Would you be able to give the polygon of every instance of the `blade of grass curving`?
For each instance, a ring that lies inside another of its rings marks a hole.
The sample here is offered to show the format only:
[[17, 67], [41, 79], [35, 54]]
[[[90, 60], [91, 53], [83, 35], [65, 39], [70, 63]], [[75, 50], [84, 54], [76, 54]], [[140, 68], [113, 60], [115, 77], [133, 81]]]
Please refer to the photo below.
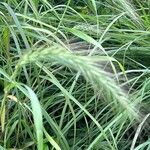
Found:
[[35, 63], [45, 72], [46, 72], [49, 77], [45, 77], [43, 75], [42, 78], [51, 82], [55, 85], [62, 91], [64, 95], [68, 96], [70, 100], [71, 99], [84, 113], [85, 111], [85, 115], [86, 113], [97, 126], [101, 132], [104, 137], [110, 145], [111, 145], [107, 137], [107, 136], [103, 130], [102, 126], [101, 126], [97, 120], [89, 113], [87, 109], [86, 109], [81, 105], [79, 101], [78, 101], [64, 88], [62, 86], [53, 74], [45, 67], [43, 67], [43, 65], [39, 63]]
[[18, 123], [18, 120], [16, 120], [10, 128], [8, 135], [6, 135], [6, 141], [9, 140], [10, 136], [14, 133], [13, 132], [15, 129]]
[[61, 148], [59, 146], [54, 140], [47, 132], [44, 128], [44, 132], [46, 137], [53, 147], [57, 150], [61, 150]]
[[105, 54], [107, 55], [106, 51], [104, 49], [101, 45], [101, 44], [91, 37], [81, 31], [78, 30], [74, 28], [70, 29], [72, 28], [65, 28], [66, 30], [78, 37], [88, 42], [89, 43], [94, 45], [101, 49], [104, 53]]
[[69, 5], [71, 1], [72, 0], [68, 0], [67, 4], [61, 17], [57, 27], [57, 31], [59, 29], [62, 23], [63, 19], [65, 15]]
[[0, 3], [2, 4], [6, 7], [8, 11], [14, 20], [15, 23], [21, 35], [25, 45], [27, 49], [30, 49], [30, 46], [27, 39], [21, 26], [20, 23], [15, 14], [11, 7], [6, 3]]
[[34, 18], [30, 17], [27, 16], [22, 14], [16, 13], [16, 15], [25, 19], [27, 19], [36, 23], [38, 23], [44, 26], [49, 28], [50, 29], [58, 32], [59, 34], [60, 32], [60, 36], [61, 34], [63, 38], [64, 37], [67, 41], [67, 38], [65, 34], [61, 31], [59, 29], [58, 31], [56, 30], [58, 29], [53, 26], [39, 20]]
[[27, 26], [23, 26], [23, 28], [28, 29], [30, 29], [37, 32], [37, 31], [45, 33], [50, 36], [51, 36], [59, 43], [69, 51], [71, 50], [64, 44], [64, 41], [63, 43], [61, 39], [60, 39], [53, 33], [49, 30], [40, 28], [34, 27], [30, 25], [25, 25]]
[[91, 1], [96, 15], [97, 15], [97, 8], [96, 1], [94, 0], [89, 0]]
[[[6, 97], [4, 96], [1, 103], [0, 112], [1, 123], [2, 133], [4, 131], [5, 123], [5, 114], [6, 116], [5, 112], [6, 114], [5, 109], [5, 101]], [[4, 70], [0, 68], [0, 74], [4, 76], [10, 83], [10, 87], [12, 82], [13, 84], [13, 82], [11, 78]], [[5, 89], [4, 92], [6, 92]]]
[[7, 149], [3, 148], [0, 144], [0, 150], [5, 150]]
[[66, 139], [59, 127], [53, 120], [49, 114], [45, 111], [46, 110], [42, 108], [43, 115], [45, 119], [46, 119], [48, 123], [51, 127], [57, 136], [58, 139], [60, 143], [62, 148], [66, 150], [70, 150], [69, 144]]
[[[3, 17], [3, 19], [10, 31], [14, 41], [19, 55], [23, 54], [22, 53], [21, 50], [17, 37], [13, 28], [7, 23], [7, 19], [3, 13], [1, 14]], [[28, 82], [30, 86], [30, 83], [28, 75], [25, 67], [23, 67], [26, 79]], [[29, 48], [28, 44], [26, 44], [26, 48]], [[26, 40], [24, 42], [26, 43], [27, 42], [26, 39], [27, 41], [26, 37], [24, 40]], [[24, 33], [22, 33], [23, 35], [21, 36], [25, 37]], [[18, 23], [18, 20], [17, 21]]]
[[113, 24], [120, 18], [124, 15], [126, 14], [124, 12], [122, 13], [115, 18], [113, 20], [107, 27], [102, 34], [99, 40], [100, 44], [101, 43], [105, 35]]
[[138, 127], [135, 135], [131, 146], [130, 150], [134, 150], [136, 142], [142, 128], [142, 127], [150, 115], [150, 114], [147, 114], [144, 118], [142, 122], [140, 123]]
[[[117, 122], [122, 116], [122, 114], [121, 114], [117, 116], [110, 124], [105, 127], [104, 132], [108, 131], [111, 127], [112, 126], [116, 123], [114, 122]], [[101, 132], [89, 146], [87, 149], [87, 150], [91, 150], [96, 143], [98, 142], [101, 137], [102, 136], [103, 136]]]
[[37, 145], [38, 150], [42, 150], [43, 148], [43, 126], [42, 115], [41, 106], [38, 99], [36, 95], [29, 87], [25, 85], [25, 87], [27, 90], [29, 95], [28, 96], [31, 101], [32, 110], [34, 121], [35, 126], [36, 130], [37, 137], [38, 147]]
[[[77, 17], [78, 16], [86, 23], [88, 23], [86, 19], [83, 17], [85, 16], [83, 16], [74, 9], [72, 7], [68, 6], [67, 7], [68, 7], [67, 10], [68, 9], [75, 13], [76, 15], [77, 13]], [[65, 7], [66, 9], [66, 6], [67, 5], [59, 5], [57, 6], [56, 6], [52, 9], [58, 9], [60, 7]], [[63, 18], [64, 20], [66, 19], [64, 18]]]
[[36, 17], [38, 20], [40, 17], [37, 9], [38, 5], [39, 2], [36, 0], [26, 0], [27, 4], [29, 5]]
[[[145, 150], [145, 147], [150, 145], [150, 141], [148, 139], [148, 141], [143, 143], [139, 145], [135, 148], [133, 149], [136, 150]], [[148, 149], [147, 148], [147, 150], [148, 150]]]
[[[73, 117], [65, 126], [62, 131], [63, 131], [64, 135], [67, 131], [67, 129], [68, 131], [71, 127], [73, 123]], [[83, 117], [83, 111], [80, 109], [76, 114], [76, 120], [78, 121], [81, 117], [82, 115]], [[92, 101], [93, 103], [93, 101], [96, 97], [98, 95], [94, 95], [83, 107], [86, 108]]]

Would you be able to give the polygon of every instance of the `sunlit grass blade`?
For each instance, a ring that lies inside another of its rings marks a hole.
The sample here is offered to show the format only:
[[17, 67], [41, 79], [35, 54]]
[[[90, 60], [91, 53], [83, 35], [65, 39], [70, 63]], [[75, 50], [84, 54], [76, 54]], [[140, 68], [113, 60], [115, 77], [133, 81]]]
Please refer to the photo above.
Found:
[[32, 111], [34, 112], [32, 112], [33, 114], [34, 122], [36, 130], [37, 137], [37, 141], [38, 143], [37, 142], [38, 147], [37, 145], [38, 150], [42, 150], [43, 148], [43, 126], [42, 115], [41, 106], [37, 97], [33, 91], [27, 86], [24, 87], [27, 89], [29, 96], [29, 97], [31, 101]]

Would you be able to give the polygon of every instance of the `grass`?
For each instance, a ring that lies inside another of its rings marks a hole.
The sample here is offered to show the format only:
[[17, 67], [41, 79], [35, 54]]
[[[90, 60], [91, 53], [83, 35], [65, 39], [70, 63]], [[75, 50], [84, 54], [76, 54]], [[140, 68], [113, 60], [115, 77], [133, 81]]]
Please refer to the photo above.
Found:
[[62, 150], [141, 150], [150, 149], [149, 128], [149, 96], [150, 88], [149, 84], [150, 80], [149, 75], [149, 50], [150, 46], [149, 41], [149, 30], [150, 22], [149, 9], [150, 1], [146, 0], [142, 2], [138, 0], [134, 1], [120, 0], [116, 0], [112, 1], [108, 0], [104, 1], [89, 0], [85, 1], [77, 0], [60, 1], [54, 0], [49, 1], [45, 0], [2, 0], [0, 4], [0, 90], [0, 149], [5, 150], [14, 149]]

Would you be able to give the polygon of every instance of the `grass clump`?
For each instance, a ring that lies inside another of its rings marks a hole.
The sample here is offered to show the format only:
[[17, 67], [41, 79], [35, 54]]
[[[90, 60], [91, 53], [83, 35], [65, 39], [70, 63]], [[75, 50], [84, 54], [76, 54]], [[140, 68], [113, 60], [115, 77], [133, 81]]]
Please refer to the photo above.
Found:
[[93, 0], [89, 1], [73, 0], [63, 1], [29, 0], [23, 1], [11, 0], [3, 0], [0, 4], [0, 47], [1, 51], [0, 56], [0, 86], [1, 90], [0, 97], [0, 116], [1, 120], [0, 129], [0, 149], [31, 149], [46, 150], [50, 149], [63, 150], [110, 150], [124, 150], [129, 149], [134, 150], [149, 149], [149, 137], [148, 133], [149, 113], [149, 61], [149, 17], [148, 12], [149, 2], [131, 1], [133, 2], [123, 0], [115, 1], [97, 1]]

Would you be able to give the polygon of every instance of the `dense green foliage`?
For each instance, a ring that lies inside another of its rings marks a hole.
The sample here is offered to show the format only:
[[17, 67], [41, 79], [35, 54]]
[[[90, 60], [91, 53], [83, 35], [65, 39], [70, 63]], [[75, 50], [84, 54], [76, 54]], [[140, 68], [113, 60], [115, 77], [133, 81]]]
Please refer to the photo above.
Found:
[[149, 127], [149, 110], [150, 104], [149, 100], [150, 84], [149, 70], [150, 62], [150, 0], [133, 0], [49, 0], [1, 0], [0, 5], [0, 100], [0, 150], [10, 149], [37, 150], [109, 150], [150, 150]]

